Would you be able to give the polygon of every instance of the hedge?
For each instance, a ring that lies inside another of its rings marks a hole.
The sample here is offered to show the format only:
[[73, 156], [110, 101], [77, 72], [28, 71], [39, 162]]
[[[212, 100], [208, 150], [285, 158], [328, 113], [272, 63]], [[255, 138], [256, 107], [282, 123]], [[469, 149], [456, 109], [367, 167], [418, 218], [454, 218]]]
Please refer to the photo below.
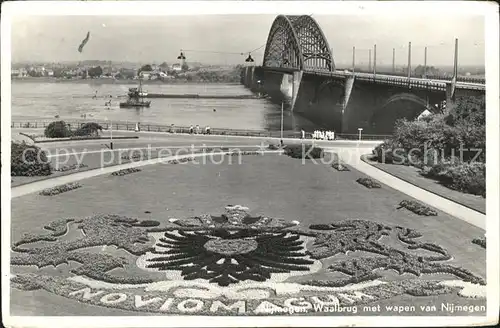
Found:
[[316, 147], [309, 145], [304, 145], [300, 144], [302, 145], [287, 145], [284, 149], [284, 153], [289, 156], [293, 158], [297, 158], [301, 159], [306, 158], [311, 159], [315, 159], [322, 158], [323, 156], [323, 149], [318, 147]]

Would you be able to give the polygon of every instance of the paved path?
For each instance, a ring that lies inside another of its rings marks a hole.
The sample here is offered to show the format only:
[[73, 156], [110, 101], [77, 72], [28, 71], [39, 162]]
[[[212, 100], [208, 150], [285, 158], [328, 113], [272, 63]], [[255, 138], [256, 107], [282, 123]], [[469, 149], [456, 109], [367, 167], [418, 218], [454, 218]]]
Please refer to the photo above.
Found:
[[360, 156], [371, 153], [368, 149], [359, 149], [355, 153], [337, 148], [329, 148], [328, 151], [337, 152], [342, 161], [359, 171], [387, 185], [416, 199], [440, 210], [453, 216], [485, 230], [486, 228], [486, 215], [444, 198], [404, 181], [385, 172], [361, 160]]

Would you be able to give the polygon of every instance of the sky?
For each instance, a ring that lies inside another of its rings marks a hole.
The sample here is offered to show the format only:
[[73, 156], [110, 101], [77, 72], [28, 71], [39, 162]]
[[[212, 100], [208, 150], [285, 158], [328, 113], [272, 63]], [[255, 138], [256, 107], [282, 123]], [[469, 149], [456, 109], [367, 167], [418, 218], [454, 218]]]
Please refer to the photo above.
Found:
[[[276, 15], [242, 15], [159, 16], [15, 16], [12, 21], [12, 62], [35, 61], [47, 62], [99, 60], [126, 61], [144, 63], [175, 63], [181, 49], [185, 49], [186, 61], [214, 64], [242, 64], [249, 51], [263, 46], [252, 55], [257, 64], [261, 63], [269, 31]], [[337, 65], [351, 66], [352, 60], [352, 47], [356, 47], [356, 65], [368, 65], [368, 50], [377, 44], [377, 65], [392, 65], [392, 49], [396, 48], [396, 65], [406, 65], [408, 58], [408, 42], [412, 41], [412, 66], [424, 63], [424, 47], [428, 46], [427, 61], [428, 66], [453, 65], [454, 38], [459, 38], [459, 64], [484, 66], [484, 16], [431, 15], [421, 16], [375, 15], [313, 15], [327, 38]], [[81, 54], [76, 50], [85, 36], [90, 30], [90, 39]], [[196, 51], [216, 51], [224, 54], [218, 54]]]

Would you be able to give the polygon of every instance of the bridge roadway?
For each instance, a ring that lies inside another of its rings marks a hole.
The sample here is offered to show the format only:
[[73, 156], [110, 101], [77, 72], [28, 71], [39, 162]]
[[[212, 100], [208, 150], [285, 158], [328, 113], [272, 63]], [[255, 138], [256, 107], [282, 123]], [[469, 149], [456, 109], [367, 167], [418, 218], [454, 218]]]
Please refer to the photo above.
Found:
[[[436, 79], [429, 79], [414, 77], [410, 77], [382, 74], [355, 72], [354, 77], [358, 80], [383, 84], [396, 85], [422, 86], [445, 91], [447, 84], [451, 84], [451, 81]], [[345, 79], [353, 76], [352, 72], [343, 70], [337, 70], [333, 71], [307, 69], [303, 71], [306, 74], [327, 77], [340, 78]], [[484, 91], [486, 88], [486, 84], [457, 81], [456, 88], [461, 89]], [[267, 71], [273, 71], [288, 74], [293, 74], [294, 69], [271, 67], [263, 67], [261, 68]]]

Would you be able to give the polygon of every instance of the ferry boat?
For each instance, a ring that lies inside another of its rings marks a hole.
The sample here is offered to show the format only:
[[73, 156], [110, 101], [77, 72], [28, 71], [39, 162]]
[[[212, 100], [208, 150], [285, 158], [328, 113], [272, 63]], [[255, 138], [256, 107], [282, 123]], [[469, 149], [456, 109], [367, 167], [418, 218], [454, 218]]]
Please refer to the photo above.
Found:
[[141, 108], [145, 107], [149, 108], [151, 103], [151, 101], [144, 101], [144, 97], [147, 96], [147, 92], [142, 91], [142, 84], [140, 79], [139, 81], [139, 87], [137, 88], [130, 88], [129, 90], [128, 97], [127, 101], [123, 102], [120, 103], [120, 108]]

